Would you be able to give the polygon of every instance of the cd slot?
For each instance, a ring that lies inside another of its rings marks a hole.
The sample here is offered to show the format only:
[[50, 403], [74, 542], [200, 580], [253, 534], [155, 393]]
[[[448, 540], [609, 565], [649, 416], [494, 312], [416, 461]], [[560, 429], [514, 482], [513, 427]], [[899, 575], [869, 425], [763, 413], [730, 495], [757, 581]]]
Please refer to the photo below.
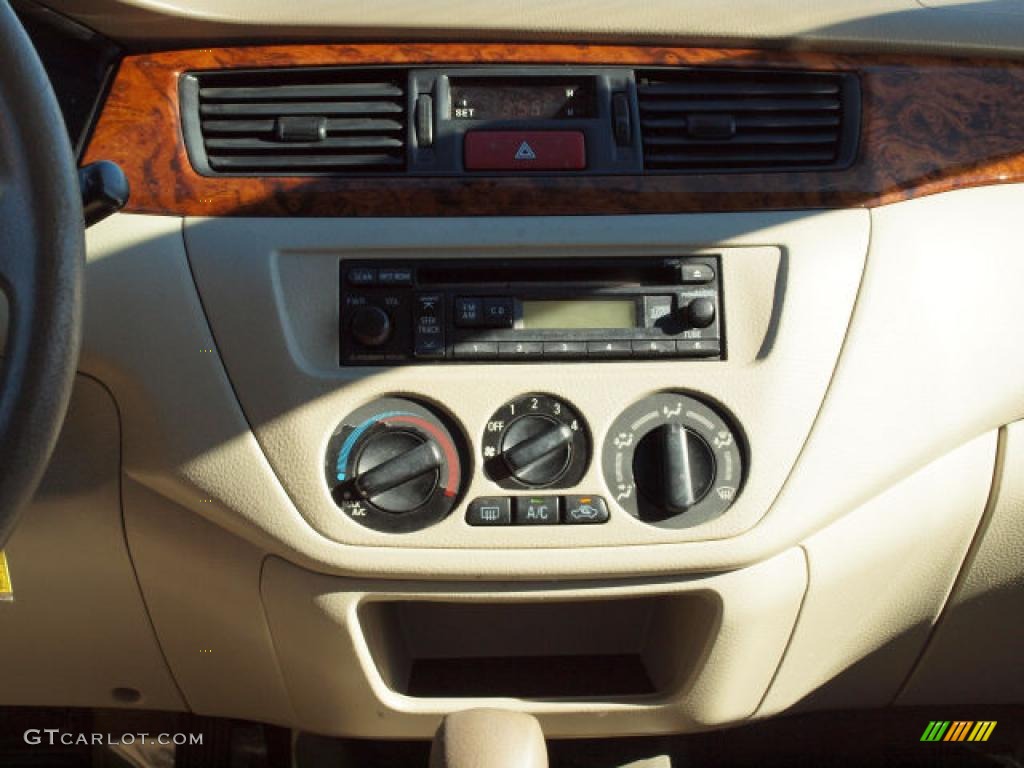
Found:
[[629, 286], [672, 286], [679, 283], [680, 263], [679, 259], [637, 260], [607, 259], [593, 260], [554, 260], [526, 259], [522, 260], [490, 260], [482, 264], [463, 260], [424, 264], [418, 268], [418, 282], [421, 287], [466, 285], [483, 286], [501, 286], [543, 283], [557, 285], [575, 284]]

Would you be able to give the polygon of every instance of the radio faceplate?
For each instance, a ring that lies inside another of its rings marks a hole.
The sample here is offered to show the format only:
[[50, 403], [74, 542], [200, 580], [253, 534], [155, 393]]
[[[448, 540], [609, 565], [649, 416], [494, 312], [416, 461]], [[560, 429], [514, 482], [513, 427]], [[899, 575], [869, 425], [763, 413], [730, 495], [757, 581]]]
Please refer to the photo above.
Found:
[[340, 360], [343, 365], [382, 365], [440, 362], [465, 363], [494, 360], [557, 361], [584, 359], [613, 360], [667, 358], [724, 359], [725, 343], [721, 312], [720, 257], [716, 255], [639, 258], [489, 260], [485, 263], [468, 260], [341, 261]]

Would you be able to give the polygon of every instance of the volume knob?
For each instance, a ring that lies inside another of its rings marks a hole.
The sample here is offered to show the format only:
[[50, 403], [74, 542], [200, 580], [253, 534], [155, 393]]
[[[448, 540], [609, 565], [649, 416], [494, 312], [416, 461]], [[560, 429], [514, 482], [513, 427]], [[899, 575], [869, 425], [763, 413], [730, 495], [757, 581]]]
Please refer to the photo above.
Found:
[[386, 343], [392, 334], [392, 326], [390, 316], [381, 308], [374, 306], [361, 306], [353, 313], [350, 328], [353, 338], [361, 345], [365, 347], [378, 347]]

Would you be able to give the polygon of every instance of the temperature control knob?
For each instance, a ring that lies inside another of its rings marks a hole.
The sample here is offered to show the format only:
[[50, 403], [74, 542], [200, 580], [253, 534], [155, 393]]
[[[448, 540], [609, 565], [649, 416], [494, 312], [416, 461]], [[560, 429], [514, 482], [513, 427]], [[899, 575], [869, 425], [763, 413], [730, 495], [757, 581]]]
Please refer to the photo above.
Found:
[[613, 423], [602, 454], [602, 468], [613, 498], [627, 511], [642, 520], [665, 527], [682, 528], [705, 522], [723, 513], [736, 500], [743, 477], [743, 465], [737, 433], [718, 412], [692, 397], [676, 393], [661, 393], [644, 399], [627, 408]]
[[333, 497], [344, 513], [357, 522], [377, 530], [396, 532], [417, 530], [440, 520], [452, 510], [461, 491], [462, 474], [459, 444], [443, 418], [415, 402], [397, 398], [384, 398], [349, 414], [330, 438], [326, 466], [327, 480]]
[[506, 403], [489, 420], [483, 440], [485, 470], [489, 477], [504, 488], [570, 487], [580, 482], [589, 460], [589, 441], [582, 420], [572, 407], [563, 401], [548, 395], [532, 394]]

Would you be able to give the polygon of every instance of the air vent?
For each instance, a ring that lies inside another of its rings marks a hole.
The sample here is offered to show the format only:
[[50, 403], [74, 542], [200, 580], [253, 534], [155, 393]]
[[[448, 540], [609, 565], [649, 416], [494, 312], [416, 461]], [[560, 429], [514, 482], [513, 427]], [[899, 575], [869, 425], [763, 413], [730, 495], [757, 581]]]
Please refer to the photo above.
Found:
[[856, 149], [859, 122], [859, 90], [855, 75], [782, 71], [680, 69], [637, 71], [638, 96], [645, 168], [650, 171], [701, 171], [802, 170], [845, 167], [852, 162]]
[[181, 100], [186, 142], [194, 166], [205, 175], [352, 175], [402, 172], [406, 166], [406, 71], [398, 70], [306, 69], [195, 73], [181, 79]]

